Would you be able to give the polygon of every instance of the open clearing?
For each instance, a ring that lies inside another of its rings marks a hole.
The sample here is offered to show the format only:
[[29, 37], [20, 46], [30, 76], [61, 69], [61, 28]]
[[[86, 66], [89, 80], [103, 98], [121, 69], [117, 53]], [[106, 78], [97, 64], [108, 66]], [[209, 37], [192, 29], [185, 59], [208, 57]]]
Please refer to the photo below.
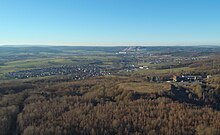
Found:
[[133, 83], [121, 83], [119, 84], [119, 88], [126, 90], [132, 90], [142, 93], [157, 93], [162, 91], [166, 91], [170, 90], [170, 84], [168, 83], [155, 83], [139, 82], [135, 83], [137, 82]]

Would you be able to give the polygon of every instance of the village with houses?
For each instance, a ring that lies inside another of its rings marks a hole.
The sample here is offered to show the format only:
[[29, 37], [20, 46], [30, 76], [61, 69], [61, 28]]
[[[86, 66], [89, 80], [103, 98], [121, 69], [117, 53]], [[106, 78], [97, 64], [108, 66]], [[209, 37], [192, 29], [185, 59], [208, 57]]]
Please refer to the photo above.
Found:
[[107, 73], [98, 66], [96, 65], [83, 65], [75, 66], [65, 65], [61, 65], [63, 66], [55, 67], [43, 68], [27, 70], [23, 70], [15, 72], [9, 72], [7, 75], [12, 78], [18, 79], [22, 79], [36, 77], [57, 76], [55, 75], [72, 75], [74, 80], [78, 80], [85, 79], [89, 77], [93, 77], [102, 75], [106, 75], [110, 73]]

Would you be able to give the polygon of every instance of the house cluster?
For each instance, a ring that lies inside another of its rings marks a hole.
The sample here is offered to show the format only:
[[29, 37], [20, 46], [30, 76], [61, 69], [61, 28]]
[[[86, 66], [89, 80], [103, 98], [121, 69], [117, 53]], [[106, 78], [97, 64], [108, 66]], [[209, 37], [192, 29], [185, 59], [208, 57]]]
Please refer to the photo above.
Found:
[[147, 66], [140, 66], [139, 69], [149, 69], [149, 67]]
[[208, 75], [199, 75], [187, 74], [183, 74], [185, 75], [181, 75], [177, 76], [178, 75], [170, 76], [171, 75], [163, 76], [147, 76], [145, 79], [145, 81], [150, 82], [189, 82], [187, 83], [196, 82], [202, 82], [206, 79], [212, 76]]
[[34, 77], [42, 77], [46, 76], [61, 75], [70, 75], [74, 76], [75, 81], [76, 80], [85, 79], [85, 78], [109, 74], [96, 65], [83, 65], [77, 66], [61, 65], [63, 66], [57, 67], [42, 68], [38, 69], [25, 70], [14, 72], [9, 72], [7, 75], [10, 77], [18, 79], [22, 79]]
[[205, 79], [211, 77], [208, 75], [184, 75], [176, 76], [174, 75], [172, 79], [173, 79], [174, 82], [197, 82], [195, 81], [199, 82], [203, 81]]

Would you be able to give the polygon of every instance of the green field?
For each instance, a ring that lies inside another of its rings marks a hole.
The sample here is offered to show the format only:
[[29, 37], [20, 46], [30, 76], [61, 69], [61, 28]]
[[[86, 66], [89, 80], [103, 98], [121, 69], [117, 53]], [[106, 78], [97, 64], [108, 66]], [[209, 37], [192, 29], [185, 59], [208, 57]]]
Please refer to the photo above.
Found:
[[28, 69], [39, 68], [52, 66], [56, 66], [64, 64], [76, 64], [76, 62], [69, 60], [71, 59], [55, 58], [40, 58], [42, 59], [38, 59], [22, 60], [9, 62], [5, 63], [5, 65], [4, 66], [0, 66], [0, 73], [4, 73], [16, 71], [21, 70], [26, 70]]
[[146, 69], [138, 70], [134, 71], [134, 74], [146, 75], [150, 75], [163, 74], [174, 74], [184, 72], [190, 72], [195, 70], [194, 68], [184, 67], [180, 68], [176, 68], [166, 69]]

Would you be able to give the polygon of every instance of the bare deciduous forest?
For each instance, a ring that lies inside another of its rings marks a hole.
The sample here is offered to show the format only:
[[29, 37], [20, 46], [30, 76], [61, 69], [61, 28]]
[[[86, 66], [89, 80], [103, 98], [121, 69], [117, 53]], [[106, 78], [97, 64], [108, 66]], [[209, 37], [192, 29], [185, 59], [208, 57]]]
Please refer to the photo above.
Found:
[[[216, 135], [220, 134], [220, 83], [219, 60], [217, 55], [207, 54], [208, 58], [202, 58], [198, 55], [196, 60], [187, 60], [185, 56], [179, 56], [172, 54], [171, 58], [167, 58], [160, 53], [149, 59], [149, 56], [141, 57], [134, 57], [129, 61], [134, 52], [128, 55], [121, 55], [107, 56], [103, 58], [106, 54], [99, 56], [96, 55], [86, 56], [69, 57], [58, 61], [65, 63], [71, 59], [77, 66], [62, 66], [54, 68], [51, 64], [59, 59], [46, 60], [50, 62], [45, 62], [49, 68], [45, 68], [40, 65], [37, 70], [33, 69], [25, 69], [24, 66], [31, 66], [40, 64], [33, 61], [31, 55], [31, 62], [27, 63], [25, 58], [24, 62], [7, 58], [0, 69], [2, 76], [0, 84], [0, 135], [105, 135], [142, 135], [146, 134], [151, 135]], [[149, 61], [154, 61], [160, 59], [162, 64], [149, 64]], [[45, 72], [44, 76], [33, 76], [29, 77], [30, 74], [38, 75], [38, 71]], [[185, 64], [180, 64], [172, 59], [184, 59]], [[2, 72], [12, 68], [16, 70], [12, 72]], [[85, 63], [92, 62], [92, 66], [86, 66]], [[164, 63], [161, 58], [171, 63]], [[150, 66], [142, 66], [144, 62]], [[9, 61], [14, 61], [13, 66]], [[51, 73], [48, 73], [48, 69], [51, 69]], [[23, 79], [15, 77], [24, 77]], [[23, 69], [15, 69], [19, 67]], [[113, 59], [109, 60], [110, 56]], [[94, 60], [87, 60], [92, 58]], [[111, 52], [111, 55], [115, 54]]]

